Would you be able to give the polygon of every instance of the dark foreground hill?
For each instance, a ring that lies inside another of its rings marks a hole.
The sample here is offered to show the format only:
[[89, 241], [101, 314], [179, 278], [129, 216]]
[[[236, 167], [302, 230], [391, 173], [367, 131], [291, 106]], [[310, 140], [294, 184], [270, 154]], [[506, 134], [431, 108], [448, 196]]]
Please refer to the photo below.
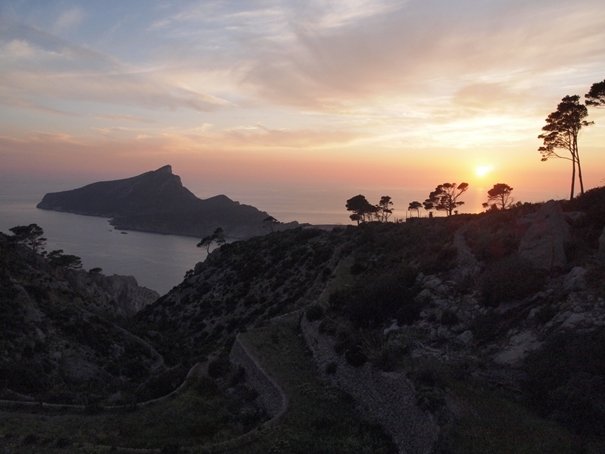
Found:
[[156, 292], [137, 285], [135, 278], [124, 276], [106, 276], [97, 271], [89, 272], [64, 267], [53, 263], [5, 235], [0, 233], [0, 396], [4, 399], [29, 400], [68, 403], [85, 403], [94, 398], [104, 399], [113, 394], [115, 398], [127, 398], [151, 374], [164, 370], [163, 359], [149, 345], [117, 324], [159, 297]]
[[[188, 274], [184, 282], [137, 315], [137, 330], [174, 362], [192, 360], [224, 348], [227, 352], [236, 334], [246, 331], [254, 338], [256, 327], [295, 309], [302, 309], [298, 335], [304, 338], [322, 377], [351, 395], [362, 409], [389, 432], [403, 452], [505, 453], [510, 452], [603, 452], [605, 432], [605, 301], [604, 297], [605, 257], [605, 189], [597, 189], [571, 204], [552, 202], [518, 207], [513, 210], [419, 220], [401, 224], [374, 223], [326, 232], [296, 229], [223, 246]], [[274, 337], [272, 355], [280, 355], [280, 337]]]
[[[111, 222], [116, 228], [120, 229], [203, 237], [212, 233], [217, 227], [221, 227], [228, 237], [237, 238], [246, 238], [268, 232], [263, 222], [269, 215], [252, 206], [240, 204], [224, 195], [219, 195], [203, 200], [198, 198], [186, 188], [182, 184], [179, 176], [173, 174], [170, 165], [131, 178], [93, 183], [77, 189], [46, 194], [37, 208], [112, 218]], [[293, 223], [286, 226], [291, 227], [297, 224]]]
[[[198, 361], [205, 363], [215, 394], [236, 395], [231, 385], [244, 379], [255, 391], [244, 398], [267, 410], [272, 392], [258, 375], [268, 374], [285, 395], [285, 413], [255, 433], [233, 442], [232, 452], [335, 452], [387, 452], [426, 453], [605, 453], [605, 189], [600, 188], [571, 203], [526, 204], [510, 210], [394, 223], [369, 223], [332, 230], [292, 229], [221, 246], [189, 272], [181, 285], [137, 313], [128, 328], [162, 355], [168, 369], [184, 372]], [[185, 430], [177, 412], [171, 418], [185, 441], [200, 431], [198, 424]], [[220, 430], [237, 428], [245, 415], [237, 409], [239, 422], [221, 416]], [[207, 428], [216, 423], [215, 413], [206, 412]], [[394, 441], [391, 445], [375, 427], [380, 427]], [[345, 413], [345, 408], [357, 408], [357, 417]], [[248, 419], [248, 426], [260, 423], [257, 417]], [[34, 352], [43, 347], [37, 343], [31, 346]], [[32, 353], [25, 351], [14, 362]]]

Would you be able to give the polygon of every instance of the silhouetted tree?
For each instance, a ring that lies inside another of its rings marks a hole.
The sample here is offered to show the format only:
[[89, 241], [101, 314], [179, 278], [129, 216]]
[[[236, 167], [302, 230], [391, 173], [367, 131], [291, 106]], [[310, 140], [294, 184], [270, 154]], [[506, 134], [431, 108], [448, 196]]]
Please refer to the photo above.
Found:
[[205, 247], [208, 255], [211, 244], [216, 243], [219, 247], [226, 243], [223, 229], [221, 227], [217, 227], [214, 232], [210, 235], [203, 238], [197, 245], [197, 247]]
[[417, 217], [420, 217], [420, 213], [419, 210], [423, 205], [418, 201], [413, 201], [412, 203], [411, 201], [408, 207], [408, 211], [410, 211], [415, 210], [417, 213]]
[[514, 200], [511, 195], [513, 188], [506, 184], [502, 183], [496, 183], [488, 192], [488, 202], [483, 206], [490, 206], [490, 201], [491, 202], [495, 202], [491, 205], [502, 210], [506, 209], [512, 206]]
[[36, 224], [30, 224], [26, 226], [16, 226], [9, 229], [13, 234], [13, 240], [23, 244], [30, 248], [35, 255], [39, 249], [44, 247], [46, 240], [42, 235], [44, 234], [43, 229]]
[[371, 205], [363, 195], [359, 194], [346, 201], [346, 207], [347, 211], [351, 211], [350, 219], [357, 222], [357, 224], [371, 220], [373, 216], [377, 211], [377, 208], [373, 205]]
[[426, 199], [423, 203], [424, 209], [429, 212], [429, 216], [431, 219], [433, 215], [432, 210], [435, 209], [434, 203], [429, 199]]
[[456, 207], [463, 205], [465, 202], [457, 200], [468, 188], [469, 184], [464, 182], [457, 185], [454, 183], [444, 183], [436, 187], [436, 189], [430, 193], [428, 198], [424, 202], [424, 207], [428, 210], [435, 209], [441, 211], [446, 211], [447, 215], [451, 216]]
[[50, 265], [63, 268], [78, 269], [82, 267], [81, 258], [77, 256], [68, 254], [64, 254], [62, 249], [57, 249], [59, 250], [54, 250], [48, 253], [47, 258]]
[[585, 96], [587, 106], [600, 107], [605, 107], [605, 80], [593, 84], [588, 92]]
[[388, 218], [392, 213], [392, 209], [393, 203], [390, 196], [382, 196], [378, 204], [378, 208], [377, 213], [380, 218], [381, 222], [388, 222]]
[[277, 219], [272, 216], [267, 216], [263, 221], [263, 225], [268, 228], [269, 228], [272, 233], [274, 231], [274, 227], [280, 223]]
[[[584, 190], [578, 144], [578, 135], [581, 128], [591, 125], [593, 123], [585, 120], [588, 114], [586, 106], [579, 101], [580, 97], [576, 95], [571, 96], [565, 96], [558, 105], [556, 111], [549, 114], [546, 120], [546, 125], [541, 129], [545, 132], [541, 134], [537, 137], [543, 140], [543, 145], [538, 149], [542, 156], [541, 160], [546, 161], [551, 158], [558, 158], [572, 161], [572, 173], [570, 199], [573, 199], [575, 191], [576, 169], [577, 168], [581, 194], [583, 194]], [[570, 157], [560, 155], [554, 150], [563, 149], [569, 152]]]

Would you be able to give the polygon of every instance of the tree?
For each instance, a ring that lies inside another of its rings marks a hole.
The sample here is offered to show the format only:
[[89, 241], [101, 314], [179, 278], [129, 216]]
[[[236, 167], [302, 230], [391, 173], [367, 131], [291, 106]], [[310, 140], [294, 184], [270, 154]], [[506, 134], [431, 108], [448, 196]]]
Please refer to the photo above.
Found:
[[373, 216], [377, 211], [377, 208], [369, 203], [363, 195], [359, 194], [346, 201], [346, 207], [347, 211], [351, 211], [350, 219], [357, 222], [357, 224], [371, 220]]
[[270, 232], [274, 232], [274, 227], [280, 223], [277, 219], [272, 216], [267, 216], [263, 221], [263, 225], [266, 227], [270, 228]]
[[[565, 96], [558, 105], [556, 111], [549, 114], [546, 120], [546, 125], [541, 129], [545, 132], [541, 134], [537, 137], [543, 140], [543, 145], [538, 149], [542, 156], [541, 160], [545, 161], [552, 158], [566, 159], [572, 162], [572, 173], [570, 199], [573, 199], [575, 192], [576, 168], [577, 168], [581, 195], [584, 191], [578, 143], [578, 135], [582, 127], [588, 126], [594, 123], [585, 120], [588, 114], [586, 106], [579, 101], [580, 97], [576, 95], [572, 96]], [[569, 157], [561, 155], [556, 152], [557, 149], [564, 149], [569, 153]]]
[[208, 255], [211, 244], [216, 243], [220, 248], [226, 241], [222, 227], [217, 227], [213, 233], [201, 239], [201, 240], [197, 245], [197, 247], [205, 247]]
[[511, 195], [513, 188], [506, 184], [502, 183], [496, 183], [488, 192], [488, 200], [485, 205], [489, 206], [489, 202], [495, 202], [491, 205], [502, 210], [506, 209], [511, 207], [514, 201]]
[[378, 208], [377, 213], [379, 217], [382, 222], [388, 222], [388, 217], [392, 214], [393, 210], [392, 209], [393, 203], [390, 196], [382, 196], [378, 204]]
[[593, 84], [588, 92], [585, 96], [587, 106], [598, 107], [605, 107], [605, 80]]
[[16, 226], [9, 229], [13, 234], [13, 240], [19, 243], [25, 244], [28, 247], [36, 254], [40, 248], [44, 247], [46, 240], [42, 235], [44, 234], [43, 229], [36, 224], [30, 224], [26, 226]]
[[417, 217], [420, 217], [420, 213], [419, 210], [423, 205], [418, 201], [413, 201], [412, 203], [411, 201], [408, 207], [408, 211], [410, 211], [415, 210], [417, 213]]
[[[63, 268], [75, 269], [79, 269], [82, 267], [81, 258], [75, 255], [64, 254], [62, 249], [57, 249], [59, 250], [54, 250], [48, 253], [47, 258], [50, 265]], [[100, 273], [100, 267], [99, 270]]]
[[458, 199], [468, 188], [469, 184], [464, 182], [457, 185], [454, 183], [444, 183], [436, 187], [434, 191], [430, 193], [428, 198], [422, 203], [427, 210], [435, 209], [441, 211], [446, 211], [447, 215], [451, 216], [456, 207], [463, 205], [464, 201], [459, 201]]

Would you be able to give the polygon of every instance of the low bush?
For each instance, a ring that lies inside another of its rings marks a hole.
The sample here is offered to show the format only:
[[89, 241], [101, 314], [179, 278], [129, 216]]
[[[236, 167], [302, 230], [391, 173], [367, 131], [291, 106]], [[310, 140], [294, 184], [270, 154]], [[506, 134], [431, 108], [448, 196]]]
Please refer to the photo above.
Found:
[[216, 378], [224, 376], [230, 371], [231, 365], [227, 357], [220, 357], [216, 359], [209, 362], [208, 367], [208, 375], [213, 378]]
[[442, 325], [447, 326], [453, 326], [459, 323], [459, 319], [456, 313], [450, 310], [444, 310], [442, 314], [441, 315], [440, 321]]
[[528, 378], [525, 388], [528, 399], [542, 414], [553, 418], [581, 434], [601, 436], [605, 435], [605, 329], [589, 333], [577, 333], [571, 332], [559, 335], [545, 344], [542, 349], [529, 355], [524, 363]]
[[375, 327], [387, 320], [396, 318], [400, 324], [410, 324], [418, 319], [422, 307], [413, 300], [416, 293], [414, 286], [416, 278], [416, 271], [410, 268], [403, 267], [394, 271], [370, 275], [363, 281], [358, 283], [356, 287], [350, 292], [346, 301], [345, 315], [358, 327], [368, 328]]
[[337, 369], [337, 365], [335, 362], [331, 362], [327, 364], [325, 368], [325, 372], [330, 375], [332, 375], [336, 373]]
[[348, 364], [354, 367], [360, 367], [367, 362], [367, 357], [364, 353], [359, 345], [353, 345], [345, 351], [345, 358]]
[[313, 304], [308, 307], [306, 311], [306, 316], [307, 320], [311, 322], [314, 321], [318, 320], [322, 318], [324, 314], [324, 311], [322, 307], [318, 304]]
[[488, 266], [481, 277], [480, 286], [483, 299], [483, 303], [487, 306], [495, 307], [504, 302], [518, 300], [522, 299], [542, 289], [545, 281], [544, 273], [534, 268], [529, 261], [517, 256], [510, 256], [493, 263]]

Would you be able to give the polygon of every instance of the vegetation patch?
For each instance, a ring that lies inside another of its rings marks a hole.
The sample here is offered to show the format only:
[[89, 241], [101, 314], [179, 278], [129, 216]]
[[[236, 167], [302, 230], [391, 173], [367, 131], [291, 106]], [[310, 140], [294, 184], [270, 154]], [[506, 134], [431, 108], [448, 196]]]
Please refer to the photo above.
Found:
[[[251, 351], [260, 361], [265, 370], [280, 384], [288, 397], [289, 403], [287, 412], [277, 425], [264, 430], [260, 436], [252, 445], [240, 448], [237, 452], [250, 453], [284, 452], [293, 453], [393, 453], [397, 452], [395, 446], [379, 427], [365, 421], [356, 413], [354, 404], [349, 397], [338, 390], [330, 387], [320, 380], [315, 366], [300, 335], [297, 321], [299, 316], [295, 314], [288, 319], [282, 319], [267, 326], [247, 333], [241, 337]], [[271, 341], [276, 333], [280, 340], [279, 346]], [[328, 364], [329, 370], [334, 368]]]

